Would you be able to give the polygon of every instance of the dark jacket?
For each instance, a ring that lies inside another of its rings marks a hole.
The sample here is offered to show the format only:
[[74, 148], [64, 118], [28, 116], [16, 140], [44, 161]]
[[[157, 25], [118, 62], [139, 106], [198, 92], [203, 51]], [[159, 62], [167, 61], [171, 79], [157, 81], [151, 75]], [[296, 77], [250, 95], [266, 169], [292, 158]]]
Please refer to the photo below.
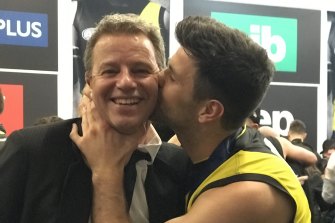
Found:
[[[80, 123], [81, 119], [72, 119], [47, 125], [28, 128], [13, 132], [7, 139], [5, 146], [0, 152], [0, 223], [7, 223], [87, 223], [91, 212], [92, 198], [92, 192], [91, 171], [85, 164], [79, 150], [71, 140], [69, 136], [73, 122]], [[184, 188], [183, 183], [188, 159], [182, 150], [173, 145], [164, 143], [161, 147], [152, 166], [149, 166], [145, 185], [151, 223], [163, 222], [184, 213]]]

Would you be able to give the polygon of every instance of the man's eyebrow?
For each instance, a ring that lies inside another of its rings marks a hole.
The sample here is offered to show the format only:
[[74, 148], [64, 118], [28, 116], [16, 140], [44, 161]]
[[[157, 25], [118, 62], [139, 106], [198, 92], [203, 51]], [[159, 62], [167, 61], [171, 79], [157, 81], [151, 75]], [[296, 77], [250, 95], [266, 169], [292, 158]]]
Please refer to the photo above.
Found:
[[154, 64], [154, 62], [150, 60], [142, 59], [138, 60], [136, 60], [131, 62], [131, 64], [135, 64], [138, 65], [136, 64], [142, 65], [140, 64], [145, 65], [149, 65], [150, 66]]

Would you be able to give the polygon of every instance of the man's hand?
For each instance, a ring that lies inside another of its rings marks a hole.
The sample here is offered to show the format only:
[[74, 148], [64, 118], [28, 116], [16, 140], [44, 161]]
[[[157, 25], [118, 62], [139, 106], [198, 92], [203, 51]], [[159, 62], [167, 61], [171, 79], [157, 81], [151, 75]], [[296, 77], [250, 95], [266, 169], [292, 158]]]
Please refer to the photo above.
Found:
[[123, 171], [123, 168], [119, 168], [125, 166], [129, 160], [131, 155], [138, 145], [141, 137], [145, 134], [145, 126], [134, 134], [130, 135], [125, 135], [121, 134], [110, 126], [107, 121], [103, 120], [100, 116], [92, 100], [85, 94], [81, 102], [82, 128], [83, 135], [81, 137], [78, 133], [78, 127], [75, 123], [73, 125], [70, 137], [83, 154], [87, 161], [88, 166], [89, 166], [94, 174], [110, 174], [118, 168]]
[[308, 176], [306, 175], [304, 176], [299, 176], [298, 179], [301, 185], [304, 185], [305, 181], [308, 180]]
[[80, 150], [84, 156], [88, 165], [92, 171], [93, 193], [92, 222], [97, 222], [101, 223], [105, 222], [112, 223], [129, 222], [129, 216], [127, 212], [123, 186], [124, 168], [128, 162], [133, 152], [137, 147], [141, 138], [145, 135], [146, 131], [145, 126], [139, 128], [135, 134], [129, 135], [121, 134], [110, 126], [108, 122], [102, 119], [91, 98], [84, 94], [80, 105], [82, 120], [82, 137], [78, 133], [78, 127], [75, 123], [73, 125], [70, 137]]

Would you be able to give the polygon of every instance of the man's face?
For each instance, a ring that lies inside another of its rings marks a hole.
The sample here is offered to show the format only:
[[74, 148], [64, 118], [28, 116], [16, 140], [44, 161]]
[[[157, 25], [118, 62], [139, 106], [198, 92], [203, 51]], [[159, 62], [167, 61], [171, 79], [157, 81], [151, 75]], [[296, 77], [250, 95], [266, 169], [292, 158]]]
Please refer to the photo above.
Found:
[[157, 102], [158, 82], [156, 73], [159, 71], [155, 58], [154, 47], [148, 38], [143, 35], [103, 35], [97, 42], [93, 50], [92, 61], [93, 64], [90, 85], [92, 89], [94, 103], [100, 114], [108, 123], [118, 131], [126, 134], [131, 133], [146, 121], [152, 112]]
[[162, 121], [169, 125], [174, 131], [176, 131], [187, 128], [191, 128], [191, 125], [195, 123], [195, 118], [197, 118], [197, 104], [194, 100], [193, 95], [193, 90], [194, 80], [196, 73], [196, 66], [194, 61], [191, 57], [187, 55], [181, 46], [169, 61], [168, 68], [159, 74], [160, 80], [159, 82], [160, 86], [159, 103], [158, 103], [154, 118], [158, 119], [158, 121]]
[[328, 159], [329, 159], [331, 155], [335, 150], [335, 149], [330, 149], [326, 151], [327, 152], [322, 153], [323, 158]]

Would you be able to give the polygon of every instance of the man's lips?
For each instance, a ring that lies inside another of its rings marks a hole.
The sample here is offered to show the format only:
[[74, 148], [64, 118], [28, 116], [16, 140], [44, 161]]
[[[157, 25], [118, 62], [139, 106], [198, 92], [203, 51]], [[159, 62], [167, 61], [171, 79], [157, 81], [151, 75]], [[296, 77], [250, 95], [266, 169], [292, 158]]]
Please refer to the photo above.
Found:
[[142, 100], [138, 97], [134, 97], [136, 98], [112, 98], [112, 100], [115, 104], [122, 105], [133, 105], [137, 104]]

